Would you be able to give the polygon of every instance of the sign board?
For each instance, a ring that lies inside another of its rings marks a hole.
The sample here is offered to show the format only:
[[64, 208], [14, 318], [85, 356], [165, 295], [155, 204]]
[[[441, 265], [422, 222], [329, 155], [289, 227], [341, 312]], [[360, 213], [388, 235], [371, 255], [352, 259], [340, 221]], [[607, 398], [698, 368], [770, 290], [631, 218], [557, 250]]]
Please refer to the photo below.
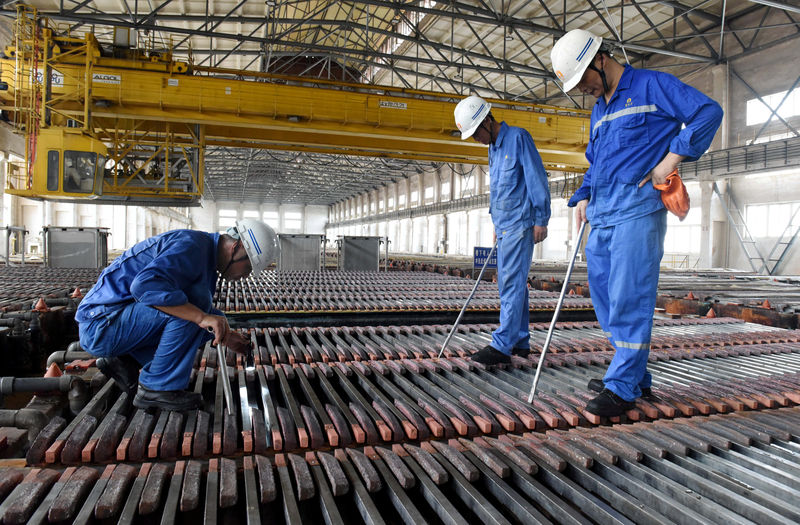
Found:
[[[64, 75], [58, 71], [52, 68], [51, 73], [51, 87], [64, 87]], [[34, 81], [38, 83], [43, 83], [44, 79], [44, 72], [42, 68], [37, 68], [35, 77]]]
[[117, 84], [117, 85], [121, 83], [121, 75], [102, 73], [92, 73], [92, 79], [94, 83], [113, 84]]
[[[492, 250], [492, 247], [478, 247], [474, 247], [473, 262], [473, 269], [482, 268], [485, 263], [487, 258]], [[488, 268], [497, 269], [497, 254], [495, 250], [486, 267]]]
[[386, 100], [379, 100], [379, 107], [384, 108], [389, 108], [396, 109], [407, 110], [407, 103], [403, 102], [392, 101]]

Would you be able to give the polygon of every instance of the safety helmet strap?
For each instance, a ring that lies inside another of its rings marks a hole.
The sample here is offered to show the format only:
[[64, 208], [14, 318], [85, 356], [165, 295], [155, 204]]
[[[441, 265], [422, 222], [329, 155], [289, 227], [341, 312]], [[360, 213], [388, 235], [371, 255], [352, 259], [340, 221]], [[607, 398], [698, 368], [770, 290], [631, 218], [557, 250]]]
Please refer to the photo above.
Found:
[[[603, 85], [604, 89], [604, 93], [609, 93], [609, 87], [604, 69], [597, 68], [594, 64], [594, 59], [587, 67], [587, 69], [590, 69], [598, 73], [601, 78]], [[598, 53], [597, 56], [602, 56], [602, 53]]]

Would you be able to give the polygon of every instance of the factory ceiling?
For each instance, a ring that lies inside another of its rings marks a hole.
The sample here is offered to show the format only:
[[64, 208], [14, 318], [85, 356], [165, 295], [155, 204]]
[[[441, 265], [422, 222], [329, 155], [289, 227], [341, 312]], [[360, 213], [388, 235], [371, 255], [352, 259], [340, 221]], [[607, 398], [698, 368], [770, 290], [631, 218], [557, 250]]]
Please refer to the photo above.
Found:
[[[274, 74], [263, 81], [284, 82], [287, 75], [359, 84], [382, 85], [453, 94], [454, 98], [473, 93], [505, 101], [590, 107], [592, 101], [563, 95], [550, 69], [549, 50], [565, 29], [584, 28], [600, 34], [617, 49], [617, 56], [639, 66], [658, 67], [682, 77], [717, 64], [760, 51], [797, 37], [800, 32], [800, 9], [793, 3], [762, 0], [607, 1], [603, 0], [511, 1], [410, 1], [368, 0], [364, 1], [142, 0], [35, 0], [29, 3], [58, 24], [60, 30], [78, 33], [93, 31], [101, 43], [112, 43], [114, 26], [132, 28], [137, 47], [158, 51], [171, 48], [175, 59], [190, 61], [195, 75], [231, 75], [230, 69]], [[206, 197], [216, 200], [284, 202], [330, 204], [407, 176], [437, 168], [429, 162], [346, 157], [326, 154], [222, 148], [208, 150]], [[4, 3], [0, 13], [13, 18], [16, 3]]]

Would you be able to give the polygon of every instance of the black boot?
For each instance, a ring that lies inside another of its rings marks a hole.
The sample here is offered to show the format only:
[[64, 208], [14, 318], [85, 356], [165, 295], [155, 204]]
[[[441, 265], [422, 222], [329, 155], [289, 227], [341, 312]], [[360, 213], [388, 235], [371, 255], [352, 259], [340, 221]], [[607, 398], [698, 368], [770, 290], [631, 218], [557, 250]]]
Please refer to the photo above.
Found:
[[134, 407], [142, 409], [155, 408], [174, 411], [186, 411], [201, 408], [203, 404], [203, 400], [201, 394], [187, 391], [159, 391], [151, 390], [139, 384], [133, 403]]
[[591, 413], [599, 416], [610, 417], [619, 416], [623, 414], [627, 411], [635, 407], [635, 402], [631, 401], [626, 401], [608, 389], [603, 389], [598, 396], [588, 402], [586, 406], [586, 410]]
[[96, 367], [107, 377], [113, 379], [122, 390], [128, 394], [129, 398], [132, 398], [136, 391], [140, 368], [139, 364], [131, 355], [122, 355], [118, 357], [100, 358], [96, 360]]
[[[587, 386], [588, 390], [600, 393], [605, 387], [603, 380], [598, 378], [593, 378], [589, 380], [589, 381]], [[642, 399], [651, 399], [654, 397], [652, 391], [650, 387], [646, 387], [641, 389], [642, 395]]]
[[511, 364], [511, 357], [488, 345], [469, 357], [470, 359], [475, 362], [490, 366], [498, 364]]
[[530, 349], [528, 348], [513, 348], [511, 352], [513, 356], [517, 356], [523, 358], [527, 358], [530, 354]]

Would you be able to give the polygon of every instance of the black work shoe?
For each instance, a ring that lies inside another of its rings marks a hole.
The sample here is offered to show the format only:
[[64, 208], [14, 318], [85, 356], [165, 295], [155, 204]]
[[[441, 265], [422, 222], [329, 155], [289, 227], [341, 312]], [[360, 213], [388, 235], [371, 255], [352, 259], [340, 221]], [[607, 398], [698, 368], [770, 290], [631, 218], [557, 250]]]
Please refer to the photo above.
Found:
[[140, 367], [138, 362], [131, 356], [127, 355], [123, 355], [118, 357], [100, 358], [96, 359], [96, 366], [105, 376], [113, 379], [122, 390], [128, 394], [129, 399], [135, 394], [138, 381]]
[[193, 392], [183, 391], [159, 391], [151, 390], [139, 384], [133, 403], [134, 407], [142, 409], [155, 408], [174, 411], [186, 411], [201, 408], [203, 404], [203, 400], [201, 394]]
[[608, 389], [603, 389], [598, 396], [588, 402], [586, 406], [586, 410], [591, 413], [599, 416], [610, 417], [619, 416], [623, 414], [627, 411], [635, 407], [635, 403], [631, 401], [626, 401]]
[[[589, 391], [600, 392], [606, 387], [602, 379], [593, 378], [589, 380], [587, 387]], [[643, 399], [649, 399], [654, 397], [652, 391], [650, 387], [646, 387], [641, 389]]]
[[490, 366], [498, 364], [511, 364], [511, 357], [488, 345], [469, 357], [470, 359], [475, 362]]
[[523, 358], [527, 358], [530, 354], [530, 349], [528, 348], [513, 348], [511, 353], [513, 354], [511, 355], [517, 356]]

